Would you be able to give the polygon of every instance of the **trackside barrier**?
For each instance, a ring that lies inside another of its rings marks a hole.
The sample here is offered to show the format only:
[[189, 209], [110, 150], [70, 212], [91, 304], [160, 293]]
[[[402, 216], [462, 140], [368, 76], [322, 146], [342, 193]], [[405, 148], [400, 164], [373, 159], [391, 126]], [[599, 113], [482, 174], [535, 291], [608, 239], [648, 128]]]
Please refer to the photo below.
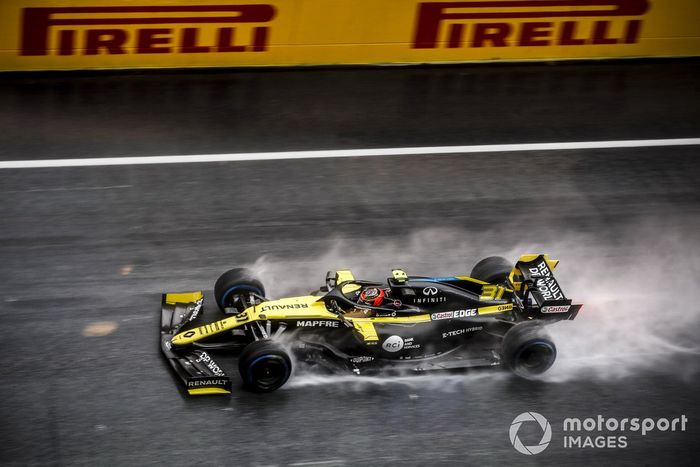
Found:
[[0, 70], [49, 70], [119, 68], [152, 68], [429, 63], [505, 60], [545, 60], [632, 57], [700, 56], [700, 0], [492, 0], [468, 1], [368, 0], [85, 0], [1, 0], [0, 5]]

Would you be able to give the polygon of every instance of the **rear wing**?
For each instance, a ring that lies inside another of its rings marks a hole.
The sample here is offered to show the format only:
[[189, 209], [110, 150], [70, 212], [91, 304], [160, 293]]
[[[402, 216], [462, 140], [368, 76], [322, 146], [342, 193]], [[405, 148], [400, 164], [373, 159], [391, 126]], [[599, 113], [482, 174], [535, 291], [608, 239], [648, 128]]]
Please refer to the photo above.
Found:
[[202, 310], [203, 300], [203, 292], [193, 292], [189, 293], [177, 293], [163, 294], [161, 306], [161, 350], [176, 374], [181, 380], [189, 395], [222, 394], [231, 394], [231, 380], [206, 351], [190, 347], [180, 348], [175, 348], [171, 341], [174, 335], [191, 322], [195, 320]]
[[572, 300], [567, 298], [554, 275], [553, 271], [559, 260], [552, 260], [546, 255], [524, 255], [519, 259], [510, 275], [510, 279], [522, 302], [523, 313], [529, 318], [552, 319], [574, 319], [582, 305], [573, 305]]

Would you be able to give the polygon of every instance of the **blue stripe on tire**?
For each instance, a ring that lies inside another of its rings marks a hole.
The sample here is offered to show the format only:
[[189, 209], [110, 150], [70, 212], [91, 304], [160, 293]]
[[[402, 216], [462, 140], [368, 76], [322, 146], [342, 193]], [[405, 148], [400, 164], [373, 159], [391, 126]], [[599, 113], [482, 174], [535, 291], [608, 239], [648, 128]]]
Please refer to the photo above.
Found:
[[520, 357], [525, 350], [533, 346], [542, 345], [549, 349], [551, 353], [552, 357], [551, 361], [548, 366], [547, 369], [551, 366], [556, 358], [557, 354], [556, 349], [549, 342], [537, 339], [539, 340], [529, 341], [525, 343], [521, 346], [516, 354], [513, 362], [517, 365], [519, 361]]
[[257, 358], [248, 366], [247, 375], [247, 383], [251, 385], [254, 384], [252, 376], [252, 372], [254, 367], [256, 363], [263, 360], [273, 358], [281, 360], [284, 366], [286, 373], [287, 378], [290, 372], [286, 360], [282, 357], [278, 355], [266, 354], [268, 355], [263, 355]]

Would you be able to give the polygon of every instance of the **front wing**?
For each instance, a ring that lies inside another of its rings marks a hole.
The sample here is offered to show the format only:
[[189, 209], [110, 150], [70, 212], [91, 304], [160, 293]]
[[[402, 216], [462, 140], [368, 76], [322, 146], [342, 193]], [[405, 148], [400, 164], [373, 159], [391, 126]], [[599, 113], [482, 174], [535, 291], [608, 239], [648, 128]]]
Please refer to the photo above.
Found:
[[161, 350], [190, 395], [221, 394], [231, 394], [231, 380], [205, 350], [186, 348], [174, 348], [171, 342], [173, 336], [179, 332], [186, 324], [194, 320], [201, 312], [203, 300], [203, 292], [192, 292], [194, 293], [163, 294], [161, 309]]

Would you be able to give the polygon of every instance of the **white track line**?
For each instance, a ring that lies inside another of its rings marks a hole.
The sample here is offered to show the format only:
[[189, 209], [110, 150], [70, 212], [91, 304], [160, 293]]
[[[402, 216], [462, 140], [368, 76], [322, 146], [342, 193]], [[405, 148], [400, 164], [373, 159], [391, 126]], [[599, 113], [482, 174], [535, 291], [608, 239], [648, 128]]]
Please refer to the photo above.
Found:
[[505, 144], [452, 146], [361, 149], [243, 153], [221, 154], [154, 156], [92, 158], [0, 161], [0, 169], [102, 166], [156, 164], [170, 164], [220, 162], [235, 162], [269, 160], [313, 159], [320, 158], [398, 156], [440, 154], [463, 154], [497, 152], [547, 151], [556, 150], [601, 149], [700, 145], [700, 138], [679, 138], [673, 139], [601, 141], [544, 143]]

